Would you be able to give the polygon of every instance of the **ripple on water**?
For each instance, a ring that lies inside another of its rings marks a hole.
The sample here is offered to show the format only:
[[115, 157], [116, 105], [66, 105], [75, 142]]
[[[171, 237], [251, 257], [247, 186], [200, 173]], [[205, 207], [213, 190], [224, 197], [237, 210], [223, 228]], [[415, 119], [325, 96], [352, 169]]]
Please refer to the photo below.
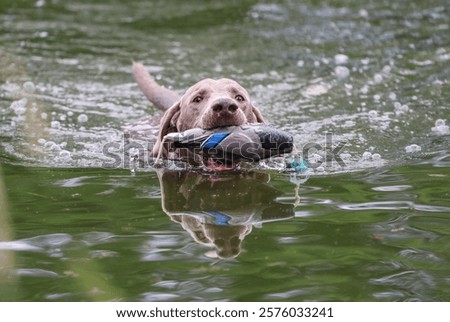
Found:
[[268, 294], [264, 296], [264, 299], [269, 301], [284, 300], [288, 300], [293, 298], [297, 298], [298, 296], [311, 294], [308, 290], [301, 289], [298, 289], [294, 290], [290, 290], [285, 292], [273, 293]]
[[56, 234], [52, 234], [33, 237], [14, 241], [0, 242], [0, 249], [3, 249], [19, 251], [42, 252], [47, 254], [52, 257], [63, 257], [61, 247], [71, 242], [72, 238], [69, 234], [58, 233]]
[[23, 251], [30, 251], [34, 252], [34, 251], [38, 252], [43, 250], [43, 248], [33, 245], [32, 245], [27, 242], [23, 240], [19, 240], [15, 241], [10, 241], [0, 242], [0, 250], [4, 250]]
[[147, 292], [143, 294], [142, 295], [142, 301], [149, 302], [153, 302], [172, 301], [176, 301], [180, 296], [176, 294], [171, 293], [157, 292]]
[[52, 271], [40, 269], [18, 269], [17, 268], [16, 273], [18, 276], [37, 277], [57, 277], [60, 276], [56, 273]]
[[410, 189], [413, 187], [410, 185], [393, 185], [391, 186], [382, 186], [374, 187], [371, 189], [375, 191], [386, 192], [394, 192], [405, 191]]
[[450, 207], [439, 206], [416, 204], [409, 201], [382, 201], [378, 202], [365, 202], [367, 203], [342, 204], [338, 205], [339, 208], [345, 210], [361, 211], [362, 210], [403, 210], [407, 209], [420, 211], [427, 212], [450, 212]]
[[43, 248], [61, 247], [62, 246], [72, 241], [72, 237], [68, 234], [60, 233], [54, 233], [56, 234], [51, 234], [39, 236], [34, 237], [22, 240], [23, 241], [30, 244], [31, 245]]
[[346, 204], [342, 204], [338, 205], [339, 208], [345, 210], [359, 211], [364, 210], [391, 210], [414, 209], [414, 205], [412, 202], [404, 201], [384, 201], [380, 202], [373, 202]]
[[[411, 270], [407, 271], [404, 271], [378, 278], [370, 279], [370, 282], [376, 285], [388, 286], [395, 289], [389, 292], [375, 293], [374, 297], [378, 297], [390, 295], [397, 296], [401, 294], [404, 294], [403, 300], [417, 301], [418, 300], [422, 301], [431, 300], [426, 294], [431, 294], [436, 288], [436, 282], [433, 276], [424, 271], [416, 270]], [[388, 300], [388, 298], [383, 298], [384, 300]]]
[[411, 249], [404, 249], [399, 252], [399, 256], [406, 258], [416, 261], [429, 263], [430, 262], [438, 263], [442, 263], [443, 261], [444, 260], [431, 252], [419, 249], [413, 249], [409, 248]]
[[89, 246], [92, 246], [107, 243], [112, 241], [115, 236], [114, 234], [107, 232], [89, 232], [81, 235], [80, 239], [81, 238], [82, 242]]
[[375, 299], [385, 301], [392, 301], [401, 300], [407, 297], [408, 292], [396, 291], [388, 291], [384, 292], [376, 292], [372, 294]]
[[155, 287], [159, 287], [167, 289], [174, 289], [179, 285], [179, 281], [173, 280], [166, 280], [162, 281], [159, 281], [153, 284]]
[[[189, 251], [187, 249], [191, 243], [187, 243], [183, 240], [187, 237], [186, 236], [180, 235], [176, 235], [172, 233], [163, 233], [159, 232], [149, 237], [149, 240], [144, 243], [140, 249], [142, 261], [177, 260], [191, 256]], [[186, 245], [181, 250], [180, 245]]]
[[95, 176], [81, 176], [73, 178], [57, 181], [55, 183], [55, 185], [57, 185], [61, 187], [69, 188], [78, 187], [85, 185], [86, 185], [86, 180], [96, 178]]

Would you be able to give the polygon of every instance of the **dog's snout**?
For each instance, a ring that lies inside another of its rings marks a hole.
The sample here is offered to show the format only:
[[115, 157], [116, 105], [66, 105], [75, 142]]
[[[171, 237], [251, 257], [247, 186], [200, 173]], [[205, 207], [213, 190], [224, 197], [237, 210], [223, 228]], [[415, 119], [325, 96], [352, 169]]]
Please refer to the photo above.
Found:
[[219, 113], [224, 111], [225, 112], [233, 113], [237, 111], [238, 107], [232, 100], [226, 99], [219, 99], [212, 104], [212, 110]]

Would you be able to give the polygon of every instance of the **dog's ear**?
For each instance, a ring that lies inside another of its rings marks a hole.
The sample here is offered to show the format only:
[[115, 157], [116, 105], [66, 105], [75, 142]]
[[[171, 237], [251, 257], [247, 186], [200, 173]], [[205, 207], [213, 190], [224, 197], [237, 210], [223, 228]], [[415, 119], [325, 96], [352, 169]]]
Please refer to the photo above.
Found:
[[179, 100], [170, 107], [164, 114], [161, 120], [157, 140], [152, 150], [152, 156], [156, 157], [158, 155], [164, 136], [169, 133], [178, 131], [177, 126], [177, 122], [180, 115], [181, 100]]
[[256, 120], [253, 122], [260, 123], [267, 123], [263, 116], [262, 115], [261, 111], [256, 107], [253, 104], [252, 107], [252, 113]]

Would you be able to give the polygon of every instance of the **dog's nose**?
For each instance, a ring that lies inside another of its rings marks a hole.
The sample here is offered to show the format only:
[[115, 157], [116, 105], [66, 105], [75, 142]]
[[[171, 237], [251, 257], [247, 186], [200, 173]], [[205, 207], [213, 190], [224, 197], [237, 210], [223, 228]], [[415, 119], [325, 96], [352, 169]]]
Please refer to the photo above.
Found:
[[233, 113], [237, 111], [238, 107], [231, 99], [219, 99], [213, 103], [211, 107], [214, 112], [218, 112], [219, 113], [223, 111], [231, 113]]

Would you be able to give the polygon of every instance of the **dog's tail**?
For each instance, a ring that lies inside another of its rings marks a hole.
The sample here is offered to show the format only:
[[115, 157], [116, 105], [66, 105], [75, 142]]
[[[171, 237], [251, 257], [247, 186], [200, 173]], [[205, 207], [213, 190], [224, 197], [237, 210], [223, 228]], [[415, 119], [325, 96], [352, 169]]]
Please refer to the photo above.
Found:
[[178, 101], [180, 97], [177, 93], [160, 85], [151, 77], [146, 69], [142, 63], [133, 62], [132, 68], [132, 72], [133, 76], [139, 87], [144, 94], [156, 107], [160, 109], [165, 110], [171, 107], [174, 103]]

